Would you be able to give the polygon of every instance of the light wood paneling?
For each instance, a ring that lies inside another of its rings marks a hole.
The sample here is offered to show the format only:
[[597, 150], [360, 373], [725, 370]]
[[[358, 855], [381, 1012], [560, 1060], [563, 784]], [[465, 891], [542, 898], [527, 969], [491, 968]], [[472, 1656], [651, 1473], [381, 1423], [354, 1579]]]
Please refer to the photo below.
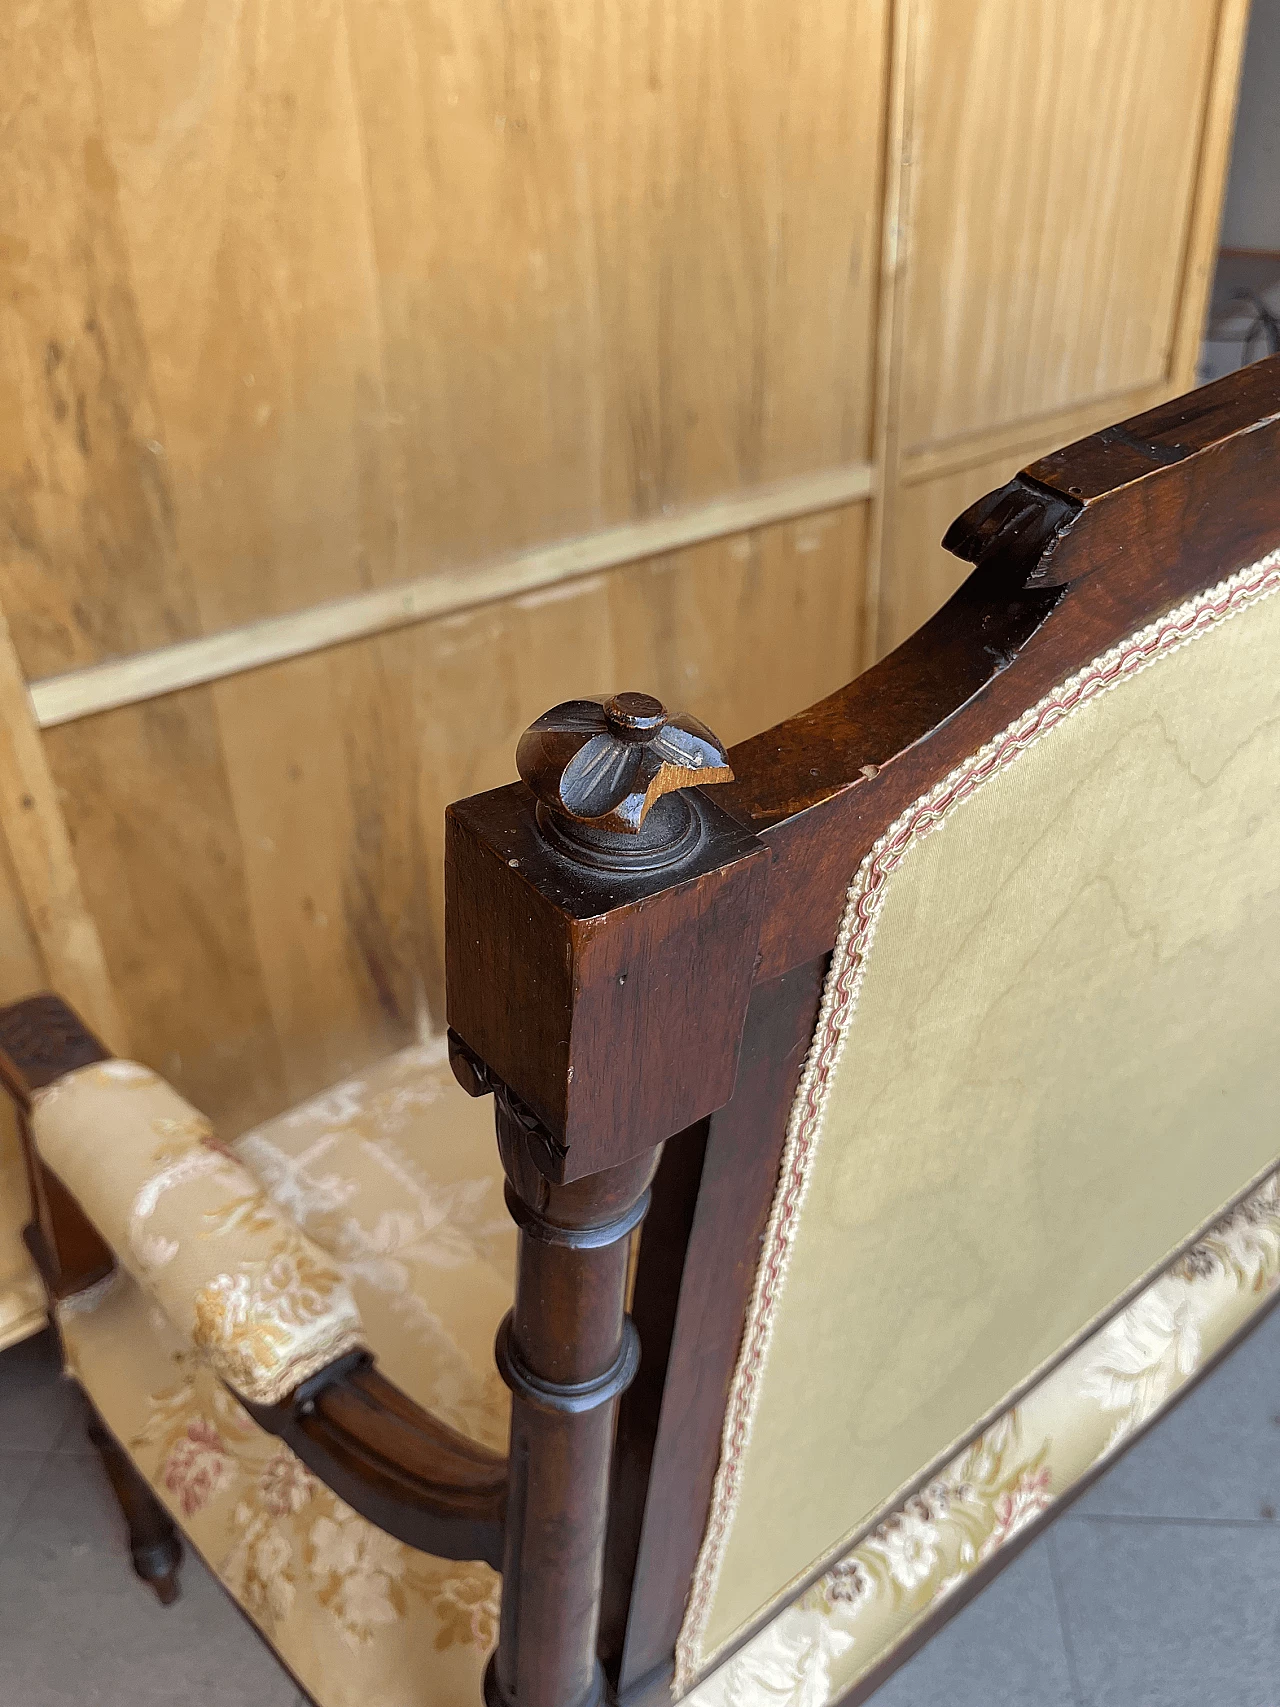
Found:
[[873, 475], [868, 465], [855, 464], [753, 489], [689, 509], [609, 529], [454, 574], [435, 574], [142, 653], [31, 682], [29, 692], [37, 724], [44, 728], [211, 681], [486, 602], [555, 585], [598, 570], [661, 555], [712, 539], [844, 506], [870, 495]]
[[966, 572], [938, 543], [957, 511], [1043, 452], [1145, 409], [1193, 384], [1234, 108], [1248, 0], [1194, 0], [1172, 9], [1155, 0], [955, 0], [900, 0], [895, 10], [894, 101], [903, 140], [891, 159], [886, 196], [884, 376], [878, 407], [876, 551], [870, 569], [872, 606], [865, 629], [868, 662], [884, 653], [933, 613]]
[[[98, 928], [86, 905], [76, 861], [44, 745], [34, 723], [25, 687], [3, 615], [0, 611], [0, 822], [5, 856], [4, 875], [12, 875], [14, 897], [21, 897], [22, 932], [13, 920], [5, 927], [15, 959], [11, 977], [24, 983], [32, 954], [38, 954], [43, 976], [54, 982], [108, 1045], [120, 1053], [127, 1049], [128, 1031], [106, 968]], [[10, 975], [0, 970], [0, 1000], [7, 983]], [[20, 946], [29, 933], [30, 953]]]
[[[113, 982], [141, 1038], [141, 1052], [234, 1131], [442, 1021], [442, 815], [449, 800], [511, 779], [518, 733], [547, 706], [575, 693], [639, 685], [703, 716], [729, 742], [775, 721], [846, 681], [859, 643], [866, 504], [700, 546], [53, 729], [44, 736], [67, 806], [90, 908], [99, 921]], [[220, 746], [205, 747], [198, 732], [217, 726]]]
[[[494, 557], [786, 478], [867, 461], [880, 169], [881, 83], [888, 0], [754, 0], [661, 10], [548, 0], [512, 11], [495, 0], [442, 9], [403, 0], [345, 6], [342, 0], [195, 0], [139, 7], [128, 0], [34, 0], [23, 11], [26, 100], [5, 146], [22, 190], [7, 228], [27, 256], [11, 334], [28, 355], [14, 466], [30, 465], [26, 550], [6, 568], [4, 589], [23, 666], [32, 677], [437, 572], [457, 577]], [[109, 535], [98, 552], [78, 535], [85, 503], [58, 506], [69, 484], [104, 512]], [[44, 374], [51, 304], [67, 324], [57, 334], [66, 397]], [[75, 421], [86, 406], [96, 467], [76, 464]], [[27, 452], [56, 436], [72, 473]], [[53, 561], [56, 587], [41, 590], [38, 570]]]
[[1221, 0], [1204, 119], [1199, 138], [1199, 158], [1170, 364], [1170, 376], [1176, 391], [1194, 386], [1203, 341], [1209, 298], [1217, 259], [1219, 235], [1240, 92], [1251, 0]]
[[362, 147], [343, 0], [195, 0], [142, 7], [127, 0], [87, 0], [101, 100], [104, 144], [114, 175], [133, 293], [157, 407], [156, 456], [165, 469], [179, 547], [196, 595], [193, 634], [335, 597], [396, 577], [400, 545], [397, 443], [387, 420], [378, 296]]
[[[0, 602], [13, 628], [0, 673], [9, 736], [0, 767], [0, 814], [39, 971], [235, 1130], [442, 1020], [440, 856], [446, 802], [510, 777], [519, 730], [565, 694], [637, 685], [697, 712], [730, 741], [821, 697], [930, 613], [965, 571], [936, 544], [956, 511], [1040, 451], [1150, 402], [1183, 379], [1194, 348], [1223, 172], [1245, 0], [752, 0], [604, 9], [581, 0], [425, 5], [413, 0], [29, 0], [0, 17]], [[109, 682], [162, 696], [100, 713], [83, 697], [40, 736], [23, 683], [116, 660]], [[821, 486], [826, 513], [765, 527], [759, 503]]]
[[406, 548], [425, 559], [471, 558], [866, 457], [881, 132], [880, 88], [887, 8], [881, 1], [697, 0], [696, 5], [603, 7], [586, 0], [541, 0], [516, 8], [485, 0], [444, 13], [404, 0], [350, 8], [352, 61], [361, 112], [392, 408], [412, 475], [404, 506]]
[[44, 738], [74, 840], [84, 893], [98, 925], [113, 986], [130, 1021], [136, 1053], [180, 1084], [197, 1103], [227, 1096], [258, 1106], [284, 1106], [286, 1082], [261, 986], [261, 969], [249, 919], [244, 862], [211, 689], [198, 689], [56, 730]]
[[902, 444], [907, 451], [1159, 381], [1168, 373], [1219, 10], [1217, 0], [960, 0], [915, 0], [916, 41], [910, 144], [911, 203], [902, 385]]
[[172, 493], [159, 442], [146, 342], [136, 314], [111, 162], [101, 125], [92, 42], [81, 0], [31, 0], [0, 9], [0, 139], [0, 495], [0, 591], [24, 670], [34, 676], [164, 643], [192, 630], [197, 614], [175, 546]]
[[[0, 1350], [38, 1328], [44, 1320], [43, 1291], [20, 1237], [29, 1216], [29, 1194], [14, 1110], [8, 1096], [0, 1097]], [[0, 837], [0, 1003], [8, 1003], [47, 987], [48, 976], [9, 856], [8, 847]]]

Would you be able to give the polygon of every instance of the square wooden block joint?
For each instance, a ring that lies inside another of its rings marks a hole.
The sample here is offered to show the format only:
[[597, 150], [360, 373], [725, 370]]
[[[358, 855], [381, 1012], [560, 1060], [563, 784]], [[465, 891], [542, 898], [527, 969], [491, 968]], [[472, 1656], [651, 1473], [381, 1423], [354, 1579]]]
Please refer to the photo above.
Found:
[[661, 1142], [725, 1104], [732, 1095], [743, 1026], [754, 975], [769, 860], [768, 849], [702, 791], [688, 791], [703, 826], [698, 849], [679, 867], [636, 875], [587, 870], [552, 847], [538, 825], [531, 791], [519, 783], [454, 804], [446, 822], [446, 961], [449, 1026], [533, 1112], [563, 1149], [559, 1177], [569, 1181], [614, 1165]]

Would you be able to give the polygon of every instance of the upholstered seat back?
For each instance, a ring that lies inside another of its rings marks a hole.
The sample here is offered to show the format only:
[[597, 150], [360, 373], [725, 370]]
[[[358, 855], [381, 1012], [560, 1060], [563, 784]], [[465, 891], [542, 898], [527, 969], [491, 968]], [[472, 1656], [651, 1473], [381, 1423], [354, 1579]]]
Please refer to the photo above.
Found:
[[731, 1398], [712, 1512], [681, 1639], [684, 1673], [694, 1672], [869, 1522], [1273, 1163], [1280, 1141], [1280, 564], [1271, 558], [1194, 599], [1066, 681], [905, 812], [857, 869], [796, 1107]]

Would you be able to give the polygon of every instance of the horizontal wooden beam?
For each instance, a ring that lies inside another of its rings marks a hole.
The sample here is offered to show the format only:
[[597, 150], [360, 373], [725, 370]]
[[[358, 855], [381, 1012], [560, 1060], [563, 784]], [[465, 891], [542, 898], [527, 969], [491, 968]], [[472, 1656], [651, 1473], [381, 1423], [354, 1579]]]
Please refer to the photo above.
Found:
[[442, 572], [30, 683], [29, 691], [37, 726], [47, 728], [355, 640], [725, 537], [865, 500], [872, 494], [873, 478], [869, 464], [854, 464], [814, 473], [635, 523], [624, 524], [477, 567]]

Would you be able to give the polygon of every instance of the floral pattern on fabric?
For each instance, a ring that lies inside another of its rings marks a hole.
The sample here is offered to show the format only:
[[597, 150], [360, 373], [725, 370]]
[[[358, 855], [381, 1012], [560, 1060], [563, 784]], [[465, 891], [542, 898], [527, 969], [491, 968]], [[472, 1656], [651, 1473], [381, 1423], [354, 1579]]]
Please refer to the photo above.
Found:
[[232, 1148], [262, 1182], [275, 1205], [329, 1255], [349, 1285], [382, 1370], [423, 1407], [486, 1446], [505, 1451], [510, 1403], [491, 1356], [493, 1335], [514, 1291], [515, 1230], [505, 1206], [490, 1106], [459, 1091], [440, 1046], [414, 1046], [245, 1134]]
[[918, 1493], [875, 1525], [862, 1541], [748, 1643], [683, 1698], [692, 1707], [742, 1707], [767, 1699], [771, 1707], [826, 1707], [890, 1654], [927, 1613], [1157, 1416], [1184, 1385], [1280, 1288], [1280, 1177], [1277, 1171], [1126, 1307], [1082, 1343]]
[[[303, 1314], [324, 1308], [325, 1285], [287, 1254], [253, 1276], [261, 1298], [248, 1300], [237, 1285], [213, 1286], [197, 1310], [200, 1326], [183, 1336], [127, 1272], [58, 1306], [69, 1365], [189, 1539], [322, 1707], [414, 1707], [480, 1707], [483, 1668], [496, 1639], [500, 1579], [486, 1564], [439, 1560], [404, 1546], [354, 1513], [279, 1441], [259, 1429], [192, 1342], [218, 1340], [228, 1319], [252, 1319], [277, 1294]], [[441, 1049], [414, 1047], [245, 1135], [229, 1147], [231, 1157], [267, 1189], [226, 1195], [198, 1224], [201, 1238], [251, 1236], [264, 1207], [272, 1224], [287, 1215], [304, 1252], [317, 1250], [355, 1295], [380, 1369], [415, 1399], [484, 1443], [505, 1449], [508, 1403], [493, 1363], [493, 1338], [513, 1294], [515, 1233], [503, 1204], [491, 1109], [456, 1088]], [[165, 1167], [175, 1167], [207, 1147], [199, 1129], [163, 1133]]]
[[172, 1496], [196, 1539], [221, 1501], [227, 1518], [224, 1549], [210, 1556], [225, 1584], [268, 1635], [277, 1634], [304, 1595], [329, 1615], [345, 1643], [354, 1649], [371, 1642], [380, 1628], [403, 1620], [415, 1598], [440, 1616], [433, 1644], [440, 1652], [459, 1642], [487, 1651], [496, 1638], [496, 1574], [483, 1565], [460, 1565], [418, 1553], [368, 1523], [330, 1491], [285, 1445], [259, 1429], [225, 1389], [208, 1380], [197, 1361], [184, 1354], [179, 1358], [180, 1378], [173, 1387], [149, 1397], [145, 1423], [128, 1444], [157, 1486]]
[[251, 1400], [272, 1404], [303, 1379], [364, 1340], [360, 1319], [346, 1280], [331, 1258], [273, 1205], [257, 1178], [213, 1133], [209, 1123], [158, 1076], [133, 1062], [111, 1060], [79, 1069], [36, 1095], [32, 1117], [33, 1136], [43, 1157], [77, 1198], [123, 1265], [226, 1381]]

